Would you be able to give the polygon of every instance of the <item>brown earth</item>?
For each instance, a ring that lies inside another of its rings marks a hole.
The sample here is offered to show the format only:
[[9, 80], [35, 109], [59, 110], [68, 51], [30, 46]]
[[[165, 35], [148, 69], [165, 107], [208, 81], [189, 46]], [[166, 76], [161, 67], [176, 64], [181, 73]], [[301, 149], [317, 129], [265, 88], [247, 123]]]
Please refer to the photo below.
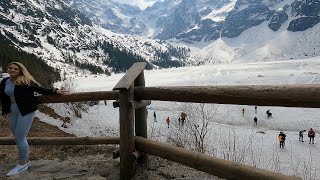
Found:
[[[94, 145], [90, 146], [78, 145], [77, 146], [69, 145], [65, 146], [55, 145], [35, 146], [35, 145], [30, 146], [30, 158], [32, 165], [29, 170], [18, 175], [9, 178], [4, 175], [17, 163], [17, 147], [12, 145], [0, 145], [0, 180], [5, 179], [29, 180], [40, 179], [51, 180], [61, 179], [80, 180], [119, 179], [119, 159], [112, 159], [112, 152], [118, 147], [114, 145]], [[150, 156], [149, 163], [143, 167], [137, 167], [137, 176], [133, 179], [150, 179], [154, 180], [167, 179], [218, 179], [205, 173], [200, 172], [193, 169], [167, 160], [152, 156]], [[62, 137], [75, 136], [64, 132], [58, 128], [47, 124], [40, 121], [39, 118], [35, 118], [28, 136], [31, 137]], [[12, 136], [9, 127], [8, 118], [1, 116], [0, 119], [0, 137], [7, 137]], [[62, 123], [61, 118], [64, 118], [56, 114], [52, 109], [40, 105], [39, 110], [55, 118]]]

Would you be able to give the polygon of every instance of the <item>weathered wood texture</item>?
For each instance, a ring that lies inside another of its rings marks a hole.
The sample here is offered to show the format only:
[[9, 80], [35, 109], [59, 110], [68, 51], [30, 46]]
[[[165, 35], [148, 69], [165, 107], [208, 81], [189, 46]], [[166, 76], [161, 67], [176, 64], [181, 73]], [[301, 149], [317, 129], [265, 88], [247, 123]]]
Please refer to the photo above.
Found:
[[139, 101], [135, 101], [131, 102], [132, 105], [134, 109], [146, 108], [147, 105], [148, 107], [151, 103], [151, 100], [143, 100]]
[[38, 103], [57, 103], [76, 102], [88, 101], [105, 100], [114, 100], [118, 99], [119, 95], [119, 92], [117, 91], [99, 91], [95, 92], [91, 92], [71, 93], [69, 94], [67, 93], [63, 95], [45, 95], [37, 96], [36, 98]]
[[127, 72], [120, 80], [113, 89], [113, 90], [128, 89], [133, 84], [135, 80], [140, 74], [144, 69], [146, 65], [146, 63], [144, 62], [137, 62], [139, 63], [134, 63], [129, 69]]
[[[31, 145], [88, 145], [107, 144], [119, 144], [120, 142], [120, 138], [106, 137], [57, 137], [28, 137], [28, 143]], [[1, 137], [0, 140], [0, 145], [16, 145], [14, 138], [15, 137]]]
[[128, 90], [126, 89], [120, 89], [119, 100], [120, 123], [120, 179], [123, 180], [131, 179], [134, 177], [135, 173], [135, 162], [129, 161], [132, 159], [129, 159], [130, 154], [134, 152], [135, 148], [134, 133], [134, 109], [129, 101], [133, 101], [134, 96], [134, 89], [133, 84]]
[[[147, 112], [148, 114], [146, 107], [147, 106], [151, 104], [151, 101], [149, 100], [143, 100], [141, 101], [136, 101], [132, 102], [133, 107], [135, 108], [135, 132], [136, 136], [140, 136], [146, 138], [147, 138], [148, 135], [147, 130]], [[143, 70], [139, 75], [134, 82], [134, 87], [145, 87], [145, 83], [144, 72]], [[139, 155], [136, 160], [140, 164], [146, 163], [148, 159], [148, 157], [147, 153], [146, 153]]]
[[185, 102], [206, 103], [229, 104], [251, 105], [270, 106], [299, 107], [320, 108], [320, 85], [290, 85], [268, 86], [261, 86], [246, 86], [207, 86], [199, 87], [195, 86], [189, 87], [184, 86], [176, 87], [147, 87], [143, 88], [139, 87], [135, 88], [135, 98], [139, 100], [148, 100], [171, 101]]
[[[139, 109], [147, 106], [151, 104], [151, 100], [144, 100], [140, 101], [134, 101], [130, 102], [134, 109]], [[120, 102], [117, 101], [113, 102], [113, 106], [114, 108], [118, 108], [119, 107], [119, 103]]]
[[160, 143], [140, 137], [135, 137], [137, 150], [144, 152], [185, 165], [204, 172], [223, 178], [230, 179], [234, 179], [257, 180], [255, 179], [264, 180], [292, 180], [296, 178], [276, 173], [242, 164], [230, 161], [220, 159], [194, 151], [186, 150], [182, 148], [177, 147]]
[[136, 151], [132, 153], [129, 157], [131, 160], [132, 161], [134, 162], [140, 160], [138, 159], [142, 159], [141, 158], [145, 153], [140, 151]]

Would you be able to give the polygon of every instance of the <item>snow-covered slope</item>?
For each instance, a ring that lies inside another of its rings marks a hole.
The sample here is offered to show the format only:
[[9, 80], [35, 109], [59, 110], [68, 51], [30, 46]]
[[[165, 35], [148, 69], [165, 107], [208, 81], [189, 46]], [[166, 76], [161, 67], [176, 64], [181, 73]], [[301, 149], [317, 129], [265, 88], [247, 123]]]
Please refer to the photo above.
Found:
[[192, 56], [188, 59], [198, 64], [207, 63], [228, 63], [236, 61], [265, 61], [311, 57], [315, 57], [320, 55], [320, 36], [316, 35], [319, 33], [320, 11], [320, 2], [317, 0], [304, 1], [296, 0], [271, 0], [267, 1], [255, 0], [232, 0], [222, 1], [200, 0], [188, 1], [179, 0], [177, 1], [166, 0], [156, 2], [150, 7], [130, 17], [132, 18], [139, 19], [148, 27], [146, 32], [135, 32], [137, 33], [167, 41], [168, 42], [189, 46], [192, 52]]
[[[204, 45], [199, 43], [197, 48], [194, 48], [194, 58], [204, 58], [205, 63], [229, 62], [242, 62], [271, 61], [278, 60], [297, 59], [320, 56], [320, 36], [316, 35], [320, 33], [320, 24], [315, 25], [314, 27], [303, 31], [295, 32], [291, 32], [283, 28], [281, 28], [275, 32], [265, 27], [266, 23], [262, 23], [261, 25], [253, 27], [244, 32], [240, 36], [233, 38], [220, 38], [207, 45]], [[203, 46], [202, 49], [198, 46]]]

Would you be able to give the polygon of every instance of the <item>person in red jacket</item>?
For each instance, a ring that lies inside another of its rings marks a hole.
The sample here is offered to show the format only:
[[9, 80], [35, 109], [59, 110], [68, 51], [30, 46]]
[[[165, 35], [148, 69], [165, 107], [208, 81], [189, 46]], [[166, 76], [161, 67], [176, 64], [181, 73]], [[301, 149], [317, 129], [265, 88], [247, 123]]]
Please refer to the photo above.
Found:
[[313, 145], [314, 143], [314, 138], [316, 134], [314, 130], [311, 128], [310, 129], [308, 133], [308, 136], [310, 140], [309, 143], [310, 145], [311, 143], [311, 141]]
[[35, 92], [46, 95], [57, 94], [62, 94], [66, 91], [55, 89], [48, 89], [40, 87], [39, 83], [33, 78], [23, 64], [17, 62], [13, 62], [8, 65], [8, 73], [11, 77], [5, 78], [1, 81], [0, 88], [0, 97], [2, 109], [2, 115], [9, 114], [10, 127], [11, 131], [15, 138], [15, 141], [18, 147], [19, 157], [19, 163], [5, 175], [10, 176], [16, 175], [28, 169], [31, 165], [29, 159], [29, 145], [26, 138], [32, 124], [33, 119], [35, 115], [35, 111], [37, 110], [37, 104], [36, 99], [34, 95]]
[[170, 119], [168, 116], [166, 120], [168, 127], [169, 129]]

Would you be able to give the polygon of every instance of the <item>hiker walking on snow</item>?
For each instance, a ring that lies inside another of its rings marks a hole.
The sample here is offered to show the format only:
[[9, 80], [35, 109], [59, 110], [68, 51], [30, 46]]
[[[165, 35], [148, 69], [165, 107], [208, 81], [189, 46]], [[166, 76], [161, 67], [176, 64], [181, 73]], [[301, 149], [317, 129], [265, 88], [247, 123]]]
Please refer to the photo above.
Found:
[[266, 112], [268, 120], [270, 117], [272, 117], [272, 112], [271, 114], [270, 110], [267, 110]]
[[181, 124], [183, 127], [187, 116], [187, 114], [185, 112], [182, 112], [181, 115]]
[[279, 136], [278, 134], [278, 139], [280, 143], [280, 149], [281, 147], [284, 148], [286, 136], [283, 132], [280, 132]]
[[255, 113], [257, 113], [257, 106], [253, 107], [255, 108]]
[[306, 130], [303, 130], [299, 131], [299, 141], [304, 142], [303, 137], [303, 132], [307, 131]]
[[245, 111], [244, 107], [242, 110], [242, 115], [244, 115]]
[[257, 126], [257, 121], [258, 121], [257, 117], [254, 117], [254, 125]]
[[308, 136], [310, 140], [309, 143], [310, 145], [311, 143], [311, 141], [313, 145], [314, 143], [314, 138], [316, 134], [314, 130], [311, 128], [310, 129], [308, 133]]
[[166, 121], [167, 123], [169, 129], [170, 120], [169, 117], [167, 117]]
[[156, 113], [154, 110], [154, 116], [153, 114], [154, 118], [154, 121], [157, 122]]

